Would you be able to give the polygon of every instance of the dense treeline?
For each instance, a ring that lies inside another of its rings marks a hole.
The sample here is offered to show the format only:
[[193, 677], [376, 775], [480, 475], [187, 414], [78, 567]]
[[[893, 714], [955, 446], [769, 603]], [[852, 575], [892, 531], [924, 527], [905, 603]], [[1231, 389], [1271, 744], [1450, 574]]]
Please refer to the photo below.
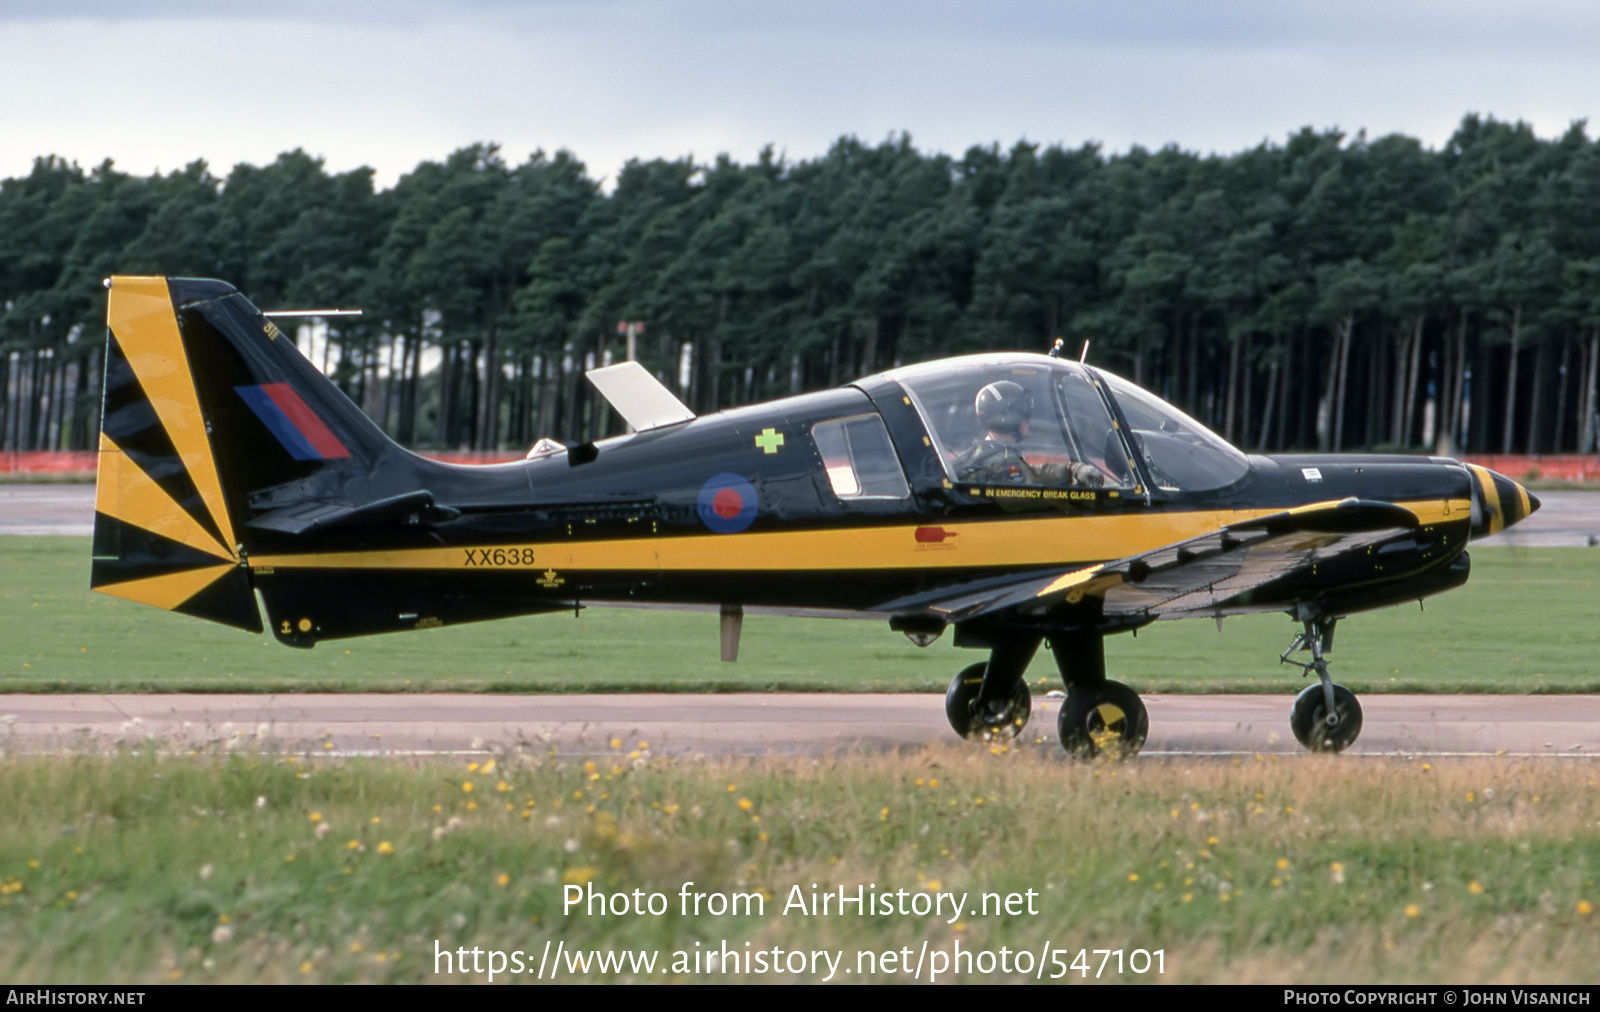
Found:
[[1391, 447], [1461, 452], [1554, 452], [1593, 449], [1600, 342], [1600, 151], [1579, 123], [1557, 140], [1539, 140], [1527, 126], [1468, 116], [1441, 151], [1399, 135], [1374, 140], [1310, 131], [1226, 157], [1167, 149], [1106, 156], [1096, 148], [973, 148], [960, 158], [919, 152], [903, 137], [874, 146], [845, 138], [815, 161], [629, 162], [608, 194], [565, 152], [509, 166], [492, 146], [467, 147], [376, 192], [370, 169], [334, 174], [299, 150], [216, 178], [203, 163], [146, 178], [40, 158], [28, 176], [0, 181], [0, 444], [9, 449], [88, 448], [97, 422], [104, 277], [116, 272], [203, 276], [230, 280], [264, 309], [359, 305], [366, 315], [301, 329], [300, 343], [380, 424], [409, 445], [481, 448], [524, 446], [543, 434], [574, 441], [615, 425], [583, 382], [582, 370], [624, 356], [619, 320], [644, 322], [637, 355], [699, 412], [834, 384], [896, 364], [985, 349], [1045, 350], [1060, 335], [1074, 353], [1091, 340], [1090, 360], [1150, 387], [1248, 449]]

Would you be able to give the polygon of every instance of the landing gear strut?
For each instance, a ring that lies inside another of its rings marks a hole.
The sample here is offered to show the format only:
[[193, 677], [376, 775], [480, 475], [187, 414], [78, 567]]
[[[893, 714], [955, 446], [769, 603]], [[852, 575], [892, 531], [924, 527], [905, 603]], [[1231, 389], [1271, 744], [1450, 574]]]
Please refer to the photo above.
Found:
[[[1058, 716], [1058, 734], [1067, 753], [1082, 759], [1131, 757], [1142, 747], [1148, 732], [1148, 713], [1137, 693], [1127, 686], [1105, 678], [1103, 634], [1096, 629], [1050, 634], [1049, 643], [1066, 688], [1066, 696]], [[1025, 726], [1031, 711], [1031, 696], [1022, 676], [1040, 645], [1040, 637], [1023, 635], [993, 646], [989, 662], [970, 665], [953, 679], [946, 694], [946, 715], [952, 728], [964, 738], [1016, 737]]]
[[[1321, 683], [1301, 691], [1295, 701], [1290, 718], [1291, 728], [1297, 740], [1312, 752], [1340, 752], [1356, 740], [1362, 728], [1362, 711], [1354, 693], [1332, 681], [1325, 652], [1331, 650], [1337, 617], [1303, 618], [1303, 630], [1280, 656], [1280, 662], [1301, 667], [1306, 674], [1315, 673]], [[1290, 660], [1290, 654], [1308, 648], [1313, 656], [1310, 662]]]
[[1066, 696], [1058, 716], [1058, 734], [1066, 752], [1080, 759], [1122, 759], [1132, 757], [1142, 746], [1148, 734], [1148, 713], [1138, 694], [1128, 686], [1105, 678], [1103, 634], [1096, 629], [1051, 635], [1049, 642], [1066, 689]]

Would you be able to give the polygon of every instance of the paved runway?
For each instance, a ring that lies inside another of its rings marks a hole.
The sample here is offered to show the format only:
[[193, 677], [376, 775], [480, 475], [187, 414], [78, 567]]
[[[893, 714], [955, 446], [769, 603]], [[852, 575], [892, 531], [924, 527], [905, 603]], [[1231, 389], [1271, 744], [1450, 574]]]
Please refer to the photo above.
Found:
[[[926, 694], [837, 694], [419, 695], [397, 694], [303, 695], [117, 695], [0, 695], [0, 748], [28, 752], [140, 742], [151, 736], [172, 745], [273, 747], [318, 755], [456, 753], [524, 743], [572, 754], [607, 751], [614, 737], [631, 749], [644, 740], [655, 754], [820, 754], [861, 748], [879, 750], [957, 742], [944, 720], [942, 696]], [[1350, 754], [1483, 754], [1600, 756], [1600, 696], [1469, 696], [1372, 694], [1362, 697], [1366, 724]], [[1302, 753], [1287, 727], [1291, 695], [1274, 696], [1149, 695], [1150, 731], [1145, 754]], [[1042, 736], [1053, 744], [1058, 699], [1037, 700], [1026, 741]]]
[[[93, 484], [0, 484], [0, 534], [43, 534], [88, 536], [92, 533], [94, 489]], [[1534, 516], [1496, 537], [1481, 542], [1474, 547], [1500, 545], [1543, 547], [1600, 545], [1600, 492], [1550, 490], [1537, 492], [1543, 504]]]
[[87, 536], [92, 535], [95, 489], [95, 484], [40, 484], [0, 484], [0, 535], [76, 535]]

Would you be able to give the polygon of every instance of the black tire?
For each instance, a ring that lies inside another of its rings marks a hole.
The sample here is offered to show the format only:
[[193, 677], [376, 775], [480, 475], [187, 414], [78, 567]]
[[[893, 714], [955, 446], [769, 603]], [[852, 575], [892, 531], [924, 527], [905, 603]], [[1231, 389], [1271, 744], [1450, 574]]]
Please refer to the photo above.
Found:
[[970, 708], [980, 689], [987, 663], [980, 662], [964, 669], [954, 677], [947, 690], [945, 705], [947, 720], [957, 735], [966, 739], [972, 729], [973, 719]]
[[1307, 688], [1297, 696], [1291, 714], [1291, 728], [1296, 739], [1311, 752], [1338, 753], [1356, 741], [1362, 728], [1363, 719], [1361, 707], [1354, 693], [1339, 684], [1332, 685], [1339, 721], [1331, 726], [1326, 723], [1327, 709], [1322, 686], [1318, 683]]
[[1148, 731], [1148, 713], [1139, 695], [1125, 684], [1109, 680], [1086, 686], [1073, 686], [1069, 690], [1058, 715], [1058, 733], [1063, 746], [1069, 754], [1081, 759], [1126, 759], [1136, 754], [1145, 742]]
[[1031, 694], [1024, 679], [1019, 678], [1003, 710], [980, 717], [972, 711], [972, 703], [976, 700], [981, 689], [987, 663], [976, 663], [962, 670], [952, 681], [947, 691], [945, 703], [947, 719], [953, 730], [962, 738], [999, 736], [1016, 737], [1026, 724], [1031, 714]]

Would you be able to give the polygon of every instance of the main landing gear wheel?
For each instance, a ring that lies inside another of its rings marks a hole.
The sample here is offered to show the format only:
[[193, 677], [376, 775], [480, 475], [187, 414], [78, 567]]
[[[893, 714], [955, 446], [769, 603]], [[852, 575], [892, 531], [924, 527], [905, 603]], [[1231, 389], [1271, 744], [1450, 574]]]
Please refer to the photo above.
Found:
[[950, 682], [945, 701], [947, 719], [955, 732], [965, 739], [975, 735], [990, 737], [1002, 735], [1016, 737], [1026, 724], [1031, 714], [1031, 695], [1025, 681], [1019, 677], [1009, 698], [991, 703], [985, 713], [974, 712], [973, 703], [977, 700], [983, 684], [987, 663], [980, 662], [964, 669]]
[[1122, 683], [1108, 680], [1090, 685], [1075, 685], [1070, 688], [1058, 716], [1058, 731], [1061, 742], [1068, 753], [1080, 759], [1126, 759], [1137, 753], [1145, 741], [1148, 733], [1148, 712], [1136, 692]]
[[1297, 740], [1312, 752], [1338, 753], [1355, 742], [1362, 728], [1362, 710], [1354, 693], [1339, 684], [1332, 684], [1335, 704], [1334, 719], [1330, 721], [1323, 685], [1317, 684], [1308, 687], [1296, 697], [1291, 716], [1291, 728]]

